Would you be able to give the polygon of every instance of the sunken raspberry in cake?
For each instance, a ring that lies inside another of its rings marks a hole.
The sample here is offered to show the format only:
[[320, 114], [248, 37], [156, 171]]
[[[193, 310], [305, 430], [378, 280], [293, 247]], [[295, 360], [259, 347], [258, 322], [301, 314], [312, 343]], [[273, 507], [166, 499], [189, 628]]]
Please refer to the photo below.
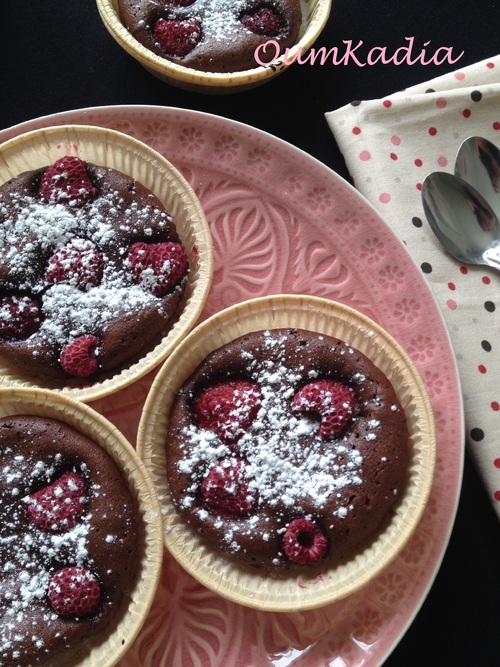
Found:
[[276, 571], [346, 560], [368, 545], [386, 523], [405, 486], [409, 456], [409, 433], [405, 415], [390, 381], [368, 358], [339, 339], [299, 329], [278, 329], [250, 333], [210, 353], [179, 390], [170, 414], [166, 443], [168, 482], [174, 504], [186, 521], [202, 535], [208, 546], [246, 564]]
[[6, 667], [30, 665], [72, 665], [73, 653], [89, 651], [93, 637], [105, 634], [126, 610], [139, 563], [139, 531], [135, 503], [121, 472], [108, 454], [97, 444], [64, 423], [43, 417], [19, 415], [0, 419], [0, 569], [2, 573], [0, 591], [0, 664]]
[[0, 187], [0, 354], [33, 375], [57, 378], [97, 378], [133, 362], [172, 326], [180, 311], [188, 273], [187, 255], [179, 239], [173, 220], [156, 196], [135, 180], [113, 169], [94, 165], [69, 155], [45, 168], [23, 173]]
[[[119, 0], [119, 11], [122, 22], [135, 39], [157, 55], [189, 68], [203, 71], [224, 73], [242, 71], [256, 68], [255, 49], [271, 40], [278, 44], [282, 52], [296, 44], [301, 23], [301, 10], [299, 0]], [[265, 54], [260, 53], [260, 58], [265, 61]], [[274, 56], [275, 50], [274, 46], [271, 51]]]

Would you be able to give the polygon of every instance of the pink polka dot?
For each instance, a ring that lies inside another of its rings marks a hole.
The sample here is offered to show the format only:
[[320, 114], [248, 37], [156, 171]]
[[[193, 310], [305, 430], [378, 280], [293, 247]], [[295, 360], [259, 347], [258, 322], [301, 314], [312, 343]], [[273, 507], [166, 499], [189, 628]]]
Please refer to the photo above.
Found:
[[495, 131], [496, 131], [500, 130], [500, 122], [496, 121], [497, 122], [494, 122], [492, 126]]
[[447, 102], [445, 98], [441, 97], [436, 100], [436, 106], [439, 108], [445, 108], [447, 104]]
[[429, 135], [434, 136], [437, 134], [437, 129], [434, 127], [430, 127], [428, 131]]
[[423, 163], [424, 162], [420, 159], [415, 159], [414, 164], [418, 167], [422, 167]]
[[486, 65], [487, 68], [491, 69], [495, 68], [495, 63], [491, 62], [488, 62]]
[[393, 153], [391, 153], [390, 156], [391, 159], [395, 161], [399, 158], [398, 157], [397, 154]]
[[353, 134], [358, 135], [361, 133], [361, 128], [357, 127], [359, 126], [354, 126], [356, 127], [353, 127], [352, 132]]
[[381, 193], [378, 199], [382, 203], [389, 203], [391, 200], [391, 195], [387, 193]]
[[418, 182], [416, 185], [416, 189], [420, 191], [422, 190], [422, 183]]
[[456, 287], [454, 283], [450, 282], [448, 284], [448, 288], [453, 291], [454, 289], [455, 291]]
[[482, 279], [483, 284], [488, 285], [491, 283], [491, 280], [489, 276], [484, 276]]
[[386, 108], [390, 108], [392, 106], [392, 102], [389, 100], [384, 100], [383, 102], [383, 106]]
[[454, 75], [457, 80], [464, 80], [465, 78], [465, 74], [462, 72], [458, 72]]
[[[500, 411], [500, 405], [497, 401], [493, 401], [491, 404], [491, 407], [493, 411]], [[496, 467], [500, 467], [500, 459], [497, 459], [498, 463], [498, 466]]]
[[365, 161], [367, 161], [371, 159], [371, 154], [369, 151], [365, 150], [361, 152], [359, 156], [360, 160]]
[[469, 118], [471, 116], [471, 112], [470, 109], [465, 109], [462, 113], [462, 114], [465, 118]]
[[442, 156], [443, 157], [439, 157], [437, 161], [438, 165], [442, 167], [446, 167], [448, 165], [448, 161], [447, 158]]
[[447, 307], [451, 310], [456, 310], [457, 308], [457, 304], [455, 300], [451, 299], [448, 299], [446, 303]]
[[461, 266], [460, 268], [460, 272], [464, 275], [468, 274], [468, 268], [465, 266]]
[[494, 496], [495, 500], [500, 501], [500, 491], [496, 491], [494, 494]]
[[487, 370], [485, 366], [481, 364], [478, 367], [478, 371], [482, 374], [486, 374], [487, 372]]
[[401, 140], [399, 136], [393, 135], [390, 140], [393, 145], [398, 146], [401, 144]]
[[500, 458], [498, 458], [494, 460], [494, 465], [495, 467], [500, 469]]

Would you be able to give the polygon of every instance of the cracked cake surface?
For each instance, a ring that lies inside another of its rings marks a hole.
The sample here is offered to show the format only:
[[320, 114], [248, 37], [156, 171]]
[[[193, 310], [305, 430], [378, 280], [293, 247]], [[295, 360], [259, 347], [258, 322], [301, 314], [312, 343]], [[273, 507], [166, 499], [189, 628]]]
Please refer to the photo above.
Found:
[[299, 329], [281, 329], [249, 333], [210, 353], [180, 388], [170, 414], [166, 443], [168, 484], [174, 504], [186, 522], [214, 549], [239, 562], [271, 570], [284, 570], [324, 562], [342, 562], [367, 545], [387, 521], [405, 486], [409, 454], [409, 434], [405, 415], [390, 381], [368, 358], [341, 340]]
[[174, 221], [156, 196], [137, 181], [113, 169], [92, 164], [68, 155], [45, 168], [23, 173], [0, 186], [0, 354], [31, 375], [50, 378], [97, 378], [117, 371], [135, 361], [170, 329], [181, 309], [189, 270], [186, 253], [179, 239]]
[[252, 69], [258, 66], [255, 54], [256, 49], [262, 48], [259, 59], [267, 63], [264, 45], [271, 41], [275, 44], [268, 49], [267, 57], [275, 54], [276, 46], [281, 54], [297, 42], [301, 21], [300, 0], [119, 0], [119, 9], [121, 20], [134, 38], [155, 54], [183, 66], [201, 71], [227, 73]]

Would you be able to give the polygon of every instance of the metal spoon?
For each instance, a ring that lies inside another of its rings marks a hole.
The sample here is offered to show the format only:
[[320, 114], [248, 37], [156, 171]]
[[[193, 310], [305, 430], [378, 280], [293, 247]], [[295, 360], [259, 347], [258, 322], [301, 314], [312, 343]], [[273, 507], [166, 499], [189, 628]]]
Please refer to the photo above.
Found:
[[449, 253], [460, 261], [466, 263], [488, 265], [500, 270], [500, 226], [498, 218], [491, 207], [482, 195], [466, 181], [459, 177], [445, 172], [433, 172], [425, 178], [422, 188], [422, 201], [426, 216], [433, 231]]
[[488, 202], [500, 219], [500, 150], [491, 142], [481, 137], [473, 136], [465, 140], [461, 145], [457, 154], [455, 166], [455, 174], [474, 187]]

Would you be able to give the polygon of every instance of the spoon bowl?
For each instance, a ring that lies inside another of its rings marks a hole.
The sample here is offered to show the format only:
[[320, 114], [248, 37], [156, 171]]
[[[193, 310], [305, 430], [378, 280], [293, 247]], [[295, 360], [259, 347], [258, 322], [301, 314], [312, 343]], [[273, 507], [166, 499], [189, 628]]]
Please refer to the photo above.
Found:
[[455, 165], [455, 175], [461, 178], [476, 189], [487, 201], [496, 214], [500, 219], [500, 151], [493, 143], [482, 137], [473, 136], [466, 139], [461, 145], [457, 153]]
[[[498, 217], [486, 199], [476, 188], [459, 176], [443, 172], [433, 172], [425, 178], [422, 188], [422, 202], [426, 216], [432, 229], [447, 251], [461, 262], [474, 264], [487, 265], [500, 269], [500, 226]], [[464, 162], [468, 152], [464, 152], [462, 157]]]

